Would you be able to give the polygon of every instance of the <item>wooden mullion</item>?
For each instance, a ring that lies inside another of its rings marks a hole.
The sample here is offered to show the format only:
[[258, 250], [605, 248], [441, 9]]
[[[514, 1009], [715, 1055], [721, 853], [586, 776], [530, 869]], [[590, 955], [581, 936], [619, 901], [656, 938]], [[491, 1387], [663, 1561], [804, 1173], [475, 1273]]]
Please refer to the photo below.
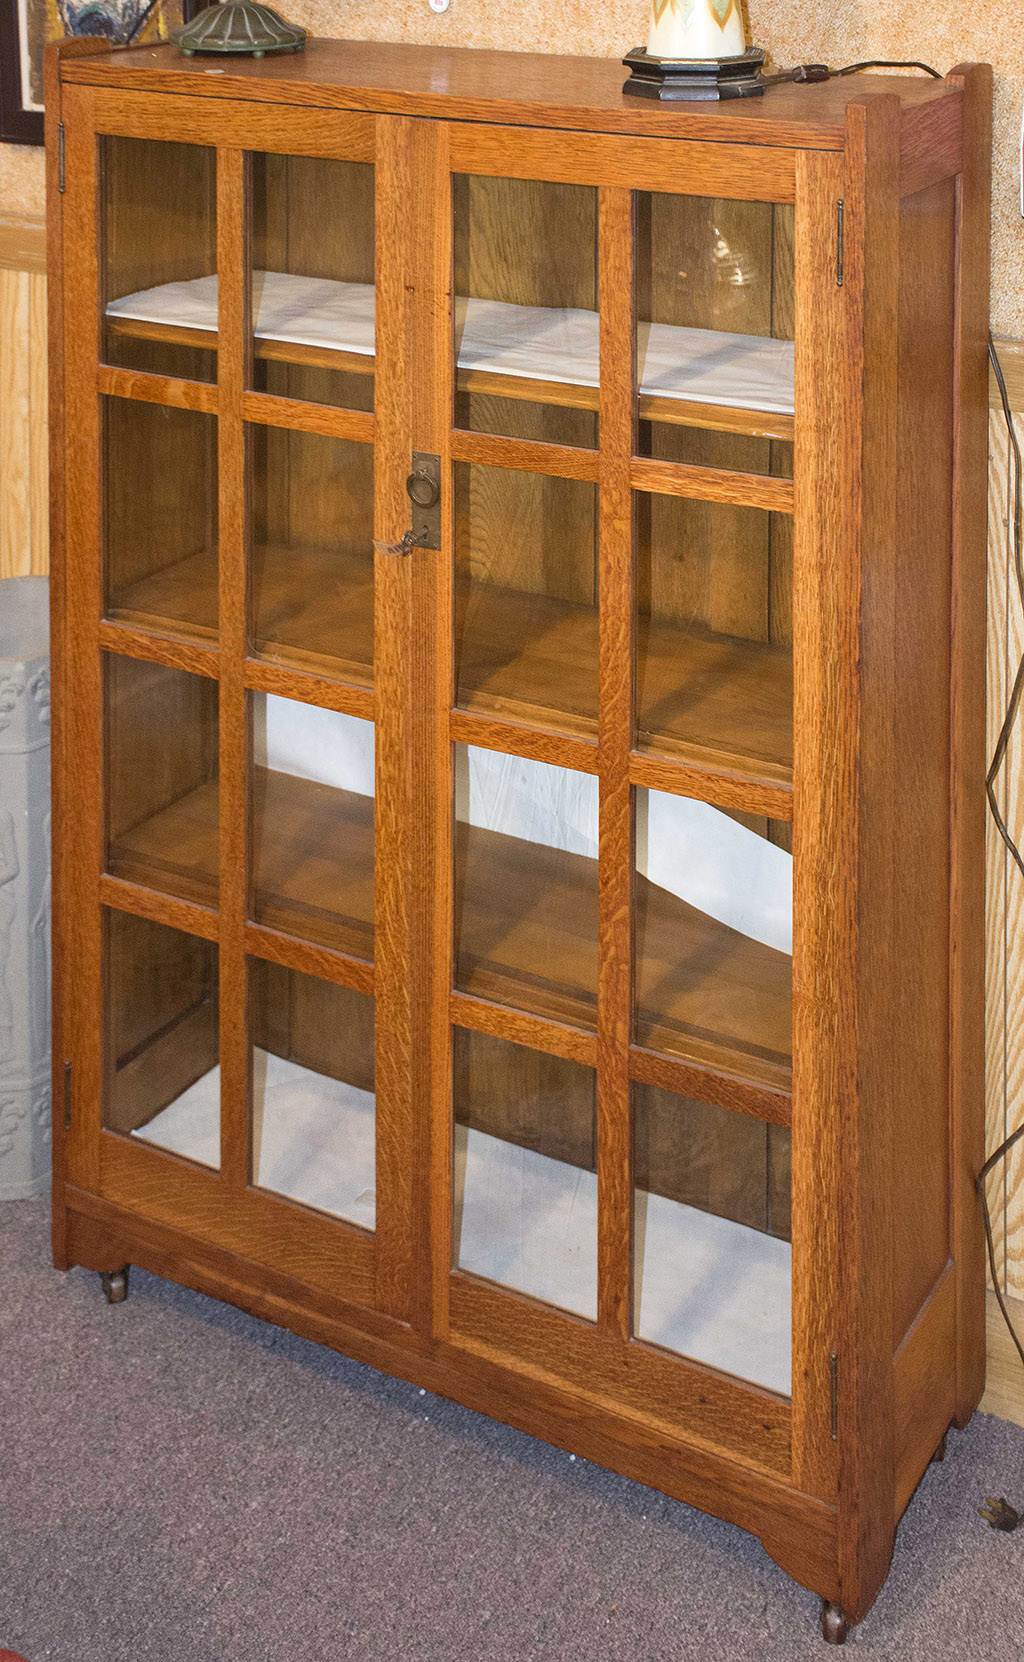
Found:
[[[245, 420], [252, 423], [371, 444], [374, 439], [374, 417], [372, 413], [309, 403], [292, 398], [247, 390], [243, 397], [243, 415]], [[372, 370], [374, 360], [368, 359]]]
[[374, 990], [375, 970], [372, 962], [302, 940], [261, 924], [247, 923], [244, 932], [246, 954], [366, 994], [372, 994]]
[[97, 385], [100, 393], [167, 407], [183, 408], [204, 413], [216, 414], [218, 406], [218, 390], [216, 385], [141, 371], [124, 369], [101, 363], [97, 369]]
[[186, 671], [212, 679], [219, 677], [219, 653], [217, 647], [183, 640], [105, 620], [100, 624], [99, 637], [101, 646], [107, 652]]
[[428, 1094], [429, 1119], [420, 1149], [423, 1182], [418, 1217], [427, 1273], [420, 1287], [422, 1316], [435, 1343], [449, 1337], [453, 1190], [453, 1047], [448, 998], [454, 979], [454, 815], [453, 748], [449, 724], [455, 693], [454, 585], [456, 573], [453, 440], [455, 353], [451, 126], [439, 123], [421, 136], [419, 243], [422, 249], [418, 288], [423, 300], [417, 316], [417, 336], [422, 346], [416, 362], [413, 433], [414, 447], [439, 454], [442, 497], [440, 552], [419, 561], [420, 604], [428, 621], [421, 640], [430, 642], [423, 668], [427, 723], [423, 735], [428, 763], [424, 785], [430, 807], [421, 844], [422, 876], [429, 885], [430, 907], [424, 943], [429, 963], [426, 1007], [429, 1054]]
[[449, 220], [444, 210], [446, 130], [439, 126], [394, 117], [378, 123], [376, 215], [377, 344], [375, 486], [375, 638], [376, 778], [375, 959], [377, 1106], [377, 1298], [380, 1309], [410, 1322], [424, 1335], [446, 1324], [436, 1254], [445, 1262], [448, 1238], [443, 1197], [450, 1192], [450, 1172], [439, 1167], [433, 1179], [434, 1123], [442, 1113], [451, 1121], [444, 1080], [447, 1074], [447, 994], [434, 996], [451, 956], [443, 950], [452, 879], [438, 850], [448, 835], [442, 775], [447, 772], [447, 705], [439, 709], [435, 677], [436, 658], [450, 653], [450, 631], [437, 622], [448, 551], [417, 550], [402, 558], [383, 550], [399, 542], [411, 520], [405, 485], [414, 448], [443, 456], [447, 442], [440, 388], [446, 374], [437, 343], [447, 318]]
[[248, 657], [242, 670], [245, 688], [294, 699], [312, 705], [372, 721], [374, 717], [375, 699], [372, 689], [330, 680], [326, 677]]
[[793, 794], [791, 785], [782, 782], [775, 784], [738, 772], [734, 774], [710, 768], [699, 768], [636, 750], [630, 757], [630, 778], [634, 785], [697, 799], [713, 805], [787, 822], [793, 819]]
[[220, 939], [220, 924], [217, 912], [210, 908], [149, 889], [128, 880], [105, 874], [100, 879], [100, 899], [104, 905], [215, 942]]
[[697, 1062], [691, 1062], [640, 1046], [632, 1046], [629, 1054], [631, 1079], [742, 1113], [769, 1123], [788, 1126], [792, 1119], [792, 1095], [789, 1091], [738, 1077]]
[[469, 463], [518, 470], [551, 477], [596, 482], [599, 476], [599, 456], [596, 450], [561, 444], [519, 439], [461, 429], [457, 429], [451, 434], [452, 460]]
[[628, 1341], [632, 1330], [632, 1181], [629, 1046], [632, 1018], [632, 975], [633, 809], [630, 768], [633, 728], [634, 617], [633, 580], [633, 502], [630, 473], [635, 431], [635, 300], [633, 286], [633, 198], [628, 188], [603, 186], [599, 189], [600, 407], [599, 632], [599, 930], [597, 1138], [598, 1208], [598, 1327], [602, 1333]]
[[449, 725], [451, 740], [522, 757], [590, 774], [598, 772], [597, 747], [594, 741], [523, 725], [510, 720], [502, 720], [460, 709], [451, 712]]
[[793, 513], [794, 485], [791, 479], [635, 457], [631, 469], [632, 486], [636, 490], [697, 500], [756, 507], [772, 512]]
[[247, 579], [246, 443], [242, 409], [251, 356], [251, 287], [249, 279], [249, 171], [245, 151], [229, 147], [218, 151], [217, 184], [218, 328], [219, 616], [220, 666], [219, 709], [219, 817], [221, 1176], [228, 1189], [244, 1190], [250, 1179], [249, 1119], [250, 1069], [244, 929], [248, 903], [248, 811], [249, 715], [244, 679]]
[[595, 1034], [553, 1019], [536, 1015], [457, 990], [450, 993], [449, 1004], [451, 1021], [454, 1025], [496, 1037], [593, 1068], [597, 1063], [597, 1039]]

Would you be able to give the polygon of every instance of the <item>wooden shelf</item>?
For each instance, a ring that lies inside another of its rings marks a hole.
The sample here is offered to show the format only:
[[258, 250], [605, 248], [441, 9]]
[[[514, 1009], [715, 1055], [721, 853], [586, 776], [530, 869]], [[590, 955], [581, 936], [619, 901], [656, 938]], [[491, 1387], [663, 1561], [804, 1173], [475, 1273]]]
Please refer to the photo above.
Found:
[[115, 878], [214, 909], [218, 903], [218, 783], [214, 779], [175, 801], [122, 834], [108, 849], [107, 871]]
[[201, 550], [112, 593], [105, 611], [105, 618], [137, 629], [165, 631], [206, 643], [216, 642], [218, 633], [218, 566], [216, 550]]
[[[370, 688], [373, 680], [373, 553], [257, 545], [251, 555], [252, 585], [253, 652], [272, 663]], [[203, 551], [145, 578], [113, 596], [106, 614], [108, 619], [139, 629], [166, 631], [203, 642], [217, 640], [217, 559], [214, 551]]]
[[[254, 354], [257, 359], [297, 364], [308, 367], [327, 368], [364, 375], [373, 375], [375, 367], [375, 357], [341, 349], [311, 346], [257, 335], [254, 339]], [[219, 338], [217, 331], [138, 319], [108, 316], [104, 320], [106, 329], [111, 336], [217, 351]]]
[[[291, 775], [258, 767], [253, 769], [252, 836], [252, 916], [257, 923], [361, 959], [372, 959], [373, 929], [373, 799]], [[200, 904], [217, 905], [218, 837], [218, 788], [215, 780], [181, 798], [124, 834], [109, 852], [108, 870], [112, 876]]]
[[[642, 393], [637, 398], [638, 419], [677, 426], [686, 426], [793, 442], [794, 415]], [[597, 411], [601, 392], [597, 386], [541, 379], [472, 368], [458, 368], [455, 391], [560, 407]], [[375, 371], [375, 356], [343, 349], [291, 342], [258, 335], [254, 337], [255, 358], [372, 377]], [[219, 334], [214, 330], [109, 315], [104, 319], [107, 332], [113, 336], [217, 351]]]
[[[638, 636], [638, 748], [673, 761], [710, 769], [735, 769], [771, 785], [790, 784], [792, 773], [792, 660], [787, 648], [720, 635], [700, 628], [640, 621]], [[481, 585], [462, 595], [459, 707], [470, 712], [591, 740], [597, 735], [597, 616], [593, 609], [522, 592]], [[252, 551], [254, 651], [266, 661], [369, 689], [373, 684], [373, 570], [370, 556], [329, 550], [270, 546]], [[166, 631], [202, 642], [216, 641], [216, 557], [204, 551], [163, 570], [116, 595], [106, 614], [111, 620], [139, 629]]]
[[[498, 833], [461, 826], [457, 867], [459, 988], [471, 994], [589, 1031], [596, 1025], [597, 882], [595, 861]], [[637, 1039], [642, 1045], [766, 1084], [788, 1089], [789, 1082], [791, 959], [728, 928], [637, 876]], [[260, 924], [363, 960], [373, 956], [373, 799], [276, 771], [256, 768], [253, 787], [252, 916]], [[118, 878], [204, 905], [217, 904], [217, 785], [212, 781], [138, 825], [111, 850], [108, 870]]]
[[[716, 634], [703, 628], [640, 620], [638, 631], [638, 748], [681, 762], [707, 767], [731, 767], [774, 785], [791, 783], [793, 750], [792, 657], [788, 648]], [[458, 672], [458, 702], [461, 709], [592, 739], [597, 735], [598, 626], [596, 609], [512, 590], [479, 585], [463, 592], [458, 610], [461, 644]]]
[[[641, 393], [637, 398], [637, 412], [639, 420], [792, 442], [794, 437], [794, 418], [791, 414], [758, 411]], [[597, 412], [600, 400], [600, 387], [526, 378], [475, 369], [461, 369], [457, 371], [456, 390], [461, 393], [496, 396], [507, 399]]]
[[374, 903], [373, 878], [373, 798], [281, 772], [254, 767], [252, 829], [252, 915], [256, 922], [360, 959], [372, 960]]
[[253, 548], [251, 560], [252, 651], [271, 662], [367, 687], [373, 684], [374, 580], [373, 552], [269, 546]]
[[[459, 827], [456, 914], [457, 986], [463, 992], [592, 1031], [596, 1025], [597, 943], [597, 869], [592, 859], [474, 827]], [[757, 1082], [788, 1090], [791, 1080], [791, 959], [719, 923], [638, 875], [636, 879], [638, 1005], [636, 1023], [639, 1043]]]

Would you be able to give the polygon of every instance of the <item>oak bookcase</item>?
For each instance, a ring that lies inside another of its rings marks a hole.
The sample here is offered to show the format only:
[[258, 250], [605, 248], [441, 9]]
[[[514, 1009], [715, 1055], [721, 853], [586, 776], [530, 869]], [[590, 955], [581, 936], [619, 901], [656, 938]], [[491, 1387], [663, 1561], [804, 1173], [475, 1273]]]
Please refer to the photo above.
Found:
[[866, 76], [724, 105], [658, 107], [622, 96], [623, 69], [607, 62], [316, 40], [301, 57], [225, 62], [79, 40], [51, 50], [48, 73], [53, 400], [56, 956], [55, 1259], [99, 1271], [117, 1301], [133, 1263], [221, 1297], [740, 1524], [823, 1603], [824, 1636], [840, 1642], [885, 1580], [897, 1523], [950, 1425], [966, 1423], [983, 1388], [983, 1262], [972, 1180], [982, 1160], [983, 706], [990, 78], [983, 66], [925, 79]]

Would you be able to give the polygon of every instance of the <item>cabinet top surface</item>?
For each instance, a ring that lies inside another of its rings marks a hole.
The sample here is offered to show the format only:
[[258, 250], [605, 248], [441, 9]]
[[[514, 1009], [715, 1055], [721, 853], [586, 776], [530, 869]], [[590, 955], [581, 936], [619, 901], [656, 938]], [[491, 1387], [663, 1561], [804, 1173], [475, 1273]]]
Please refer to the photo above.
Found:
[[842, 149], [847, 106], [893, 92], [908, 113], [951, 94], [944, 80], [869, 73], [814, 85], [770, 87], [764, 96], [718, 103], [662, 105], [622, 93], [626, 72], [618, 60], [357, 41], [312, 39], [303, 53], [260, 60], [184, 58], [173, 45], [112, 51], [63, 60], [60, 73], [64, 82], [223, 98], [543, 126], [822, 149]]

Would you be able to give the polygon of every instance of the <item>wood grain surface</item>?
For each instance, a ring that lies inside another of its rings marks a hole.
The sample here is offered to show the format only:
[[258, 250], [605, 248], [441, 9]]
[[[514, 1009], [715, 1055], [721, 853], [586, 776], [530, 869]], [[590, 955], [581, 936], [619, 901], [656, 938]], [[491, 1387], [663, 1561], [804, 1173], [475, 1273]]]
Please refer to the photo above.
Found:
[[[969, 69], [942, 85], [860, 82], [733, 112], [631, 108], [614, 65], [315, 43], [301, 61], [233, 66], [215, 79], [158, 51], [69, 59], [59, 94], [67, 129], [64, 466], [88, 487], [57, 498], [68, 546], [65, 684], [75, 687], [60, 759], [76, 816], [63, 873], [66, 1037], [77, 1081], [57, 1256], [97, 1261], [120, 1248], [249, 1303], [257, 1300], [407, 1371], [545, 1430], [569, 1404], [573, 1443], [658, 1480], [755, 1528], [780, 1563], [859, 1620], [883, 1583], [895, 1527], [939, 1419], [970, 1411], [971, 1364], [955, 1372], [973, 1317], [967, 1192], [977, 998], [970, 1002], [973, 778], [975, 521], [983, 474], [980, 243], [986, 80]], [[774, 1396], [639, 1342], [633, 1332], [634, 1183], [793, 1241], [793, 1399]], [[597, 1320], [591, 1324], [452, 1270], [452, 1099], [466, 1123], [599, 1174]], [[378, 1092], [375, 1235], [353, 1229], [253, 1186], [250, 1075], [252, 1041]], [[712, 919], [636, 870], [633, 827], [651, 789], [705, 797], [795, 857], [793, 957]], [[674, 423], [636, 397], [636, 317], [798, 338], [794, 425], [716, 423], [691, 407]], [[595, 398], [458, 382], [452, 330], [452, 288], [508, 299], [521, 303], [601, 303], [601, 384]], [[482, 745], [598, 775], [597, 860], [457, 819], [452, 741]], [[378, 333], [372, 377], [254, 342], [248, 269], [258, 261], [367, 280], [371, 161]], [[374, 720], [376, 768], [372, 798], [256, 765], [252, 708], [272, 692]], [[209, 266], [213, 181], [221, 288], [215, 390], [208, 343], [108, 331], [101, 375], [98, 292]], [[220, 1055], [222, 1092], [220, 1167], [204, 1170], [129, 1137]], [[413, 449], [441, 458], [441, 551], [408, 546], [406, 480]], [[154, 141], [176, 146], [147, 240], [139, 158]], [[359, 236], [348, 249], [335, 214], [320, 244], [309, 221], [339, 173]], [[765, 282], [719, 282], [702, 251], [720, 245]], [[565, 234], [548, 261], [514, 226], [558, 228]], [[175, 237], [173, 192], [188, 196], [190, 234]], [[838, 202], [846, 203], [846, 271], [837, 273]], [[103, 190], [93, 184], [97, 135], [109, 163]], [[950, 443], [956, 393], [966, 419]]]

